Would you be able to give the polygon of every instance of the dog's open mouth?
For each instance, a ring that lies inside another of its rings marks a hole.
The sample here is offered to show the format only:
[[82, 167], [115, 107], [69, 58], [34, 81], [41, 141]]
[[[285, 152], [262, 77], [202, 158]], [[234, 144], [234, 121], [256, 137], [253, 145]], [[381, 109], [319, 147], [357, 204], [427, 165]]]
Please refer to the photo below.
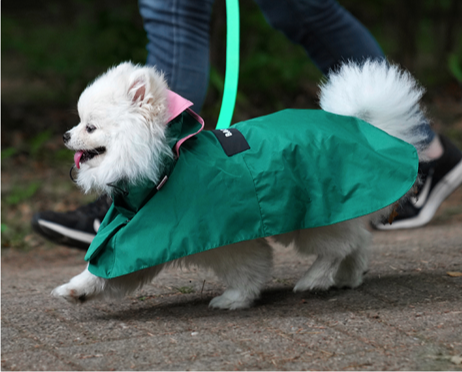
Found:
[[81, 164], [95, 157], [95, 156], [103, 154], [106, 150], [106, 148], [104, 147], [100, 147], [90, 150], [79, 150], [75, 153], [74, 157], [74, 161], [77, 168], [80, 169], [80, 164]]

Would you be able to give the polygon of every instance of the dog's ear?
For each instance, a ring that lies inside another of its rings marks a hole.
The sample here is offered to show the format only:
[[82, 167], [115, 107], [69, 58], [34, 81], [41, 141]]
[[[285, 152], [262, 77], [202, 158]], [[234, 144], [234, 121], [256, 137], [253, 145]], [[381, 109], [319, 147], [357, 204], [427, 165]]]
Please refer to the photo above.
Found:
[[136, 79], [135, 80], [131, 85], [128, 92], [129, 96], [131, 97], [132, 103], [143, 102], [143, 101], [145, 97], [147, 88], [146, 86], [147, 84], [145, 79], [141, 77], [140, 77]]
[[161, 120], [164, 120], [164, 115], [166, 112], [167, 85], [162, 74], [158, 73], [155, 69], [150, 67], [148, 68], [137, 68], [129, 77], [128, 84], [127, 97], [130, 101], [133, 108], [150, 122], [157, 117]]

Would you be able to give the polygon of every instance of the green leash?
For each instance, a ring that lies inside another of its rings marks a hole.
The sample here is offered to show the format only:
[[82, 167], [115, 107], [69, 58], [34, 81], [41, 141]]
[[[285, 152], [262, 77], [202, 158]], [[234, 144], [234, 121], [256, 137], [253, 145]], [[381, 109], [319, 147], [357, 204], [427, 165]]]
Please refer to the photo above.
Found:
[[226, 0], [227, 28], [227, 36], [226, 40], [227, 44], [226, 51], [226, 67], [223, 98], [216, 129], [224, 129], [230, 126], [234, 111], [237, 93], [239, 69], [239, 5], [238, 0]]

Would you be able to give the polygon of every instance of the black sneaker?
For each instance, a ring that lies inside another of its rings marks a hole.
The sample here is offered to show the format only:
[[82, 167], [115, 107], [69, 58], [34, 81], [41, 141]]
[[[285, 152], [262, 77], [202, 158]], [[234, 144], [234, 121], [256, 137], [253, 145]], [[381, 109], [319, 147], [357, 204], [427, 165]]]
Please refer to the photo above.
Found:
[[47, 211], [36, 213], [32, 218], [31, 223], [33, 230], [42, 236], [51, 241], [58, 244], [80, 249], [87, 250], [95, 235], [111, 204], [111, 199], [107, 196], [102, 196], [94, 202], [69, 212], [61, 213], [51, 211]]
[[443, 146], [444, 151], [441, 157], [430, 162], [419, 164], [419, 175], [421, 176], [422, 182], [416, 195], [412, 197], [396, 209], [397, 215], [391, 225], [387, 221], [373, 226], [379, 230], [391, 230], [420, 227], [426, 224], [432, 219], [438, 208], [441, 204], [456, 188], [462, 184], [462, 152], [458, 149], [446, 138], [440, 135], [439, 137]]

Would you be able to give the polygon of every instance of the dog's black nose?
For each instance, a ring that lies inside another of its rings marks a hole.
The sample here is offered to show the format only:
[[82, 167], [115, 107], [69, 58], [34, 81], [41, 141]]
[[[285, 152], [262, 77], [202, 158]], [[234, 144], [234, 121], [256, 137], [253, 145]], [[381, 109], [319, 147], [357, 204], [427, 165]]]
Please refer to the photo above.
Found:
[[71, 136], [70, 133], [67, 132], [63, 134], [63, 142], [66, 143], [69, 141]]

